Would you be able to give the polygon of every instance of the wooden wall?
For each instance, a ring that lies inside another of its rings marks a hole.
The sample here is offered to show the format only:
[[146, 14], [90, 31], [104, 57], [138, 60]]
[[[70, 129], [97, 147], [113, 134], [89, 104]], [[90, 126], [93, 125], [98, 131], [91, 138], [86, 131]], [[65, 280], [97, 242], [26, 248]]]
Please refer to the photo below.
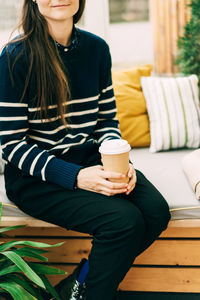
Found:
[[150, 17], [152, 24], [153, 29], [154, 49], [154, 70], [156, 74], [163, 75], [170, 75], [178, 72], [177, 66], [174, 65], [174, 60], [176, 56], [177, 52], [177, 43], [178, 37], [183, 35], [184, 29], [185, 24], [189, 21], [190, 17], [190, 9], [188, 6], [191, 0], [150, 0]]

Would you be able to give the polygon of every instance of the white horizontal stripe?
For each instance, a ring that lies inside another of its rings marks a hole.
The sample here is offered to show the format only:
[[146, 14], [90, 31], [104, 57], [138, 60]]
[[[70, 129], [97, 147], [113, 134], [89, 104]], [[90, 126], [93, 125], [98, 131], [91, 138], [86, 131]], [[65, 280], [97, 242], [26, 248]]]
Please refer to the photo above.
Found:
[[74, 146], [83, 144], [85, 142], [86, 138], [84, 138], [78, 143], [73, 143], [65, 145], [60, 145], [55, 147], [55, 149], [61, 149], [66, 147], [67, 145], [67, 148], [62, 152], [63, 154], [67, 152], [71, 146]]
[[24, 141], [26, 139], [26, 135], [23, 139], [17, 140], [13, 140], [6, 143], [2, 145], [1, 146], [2, 150], [3, 149], [10, 145], [20, 142]]
[[70, 128], [82, 128], [91, 126], [96, 125], [97, 122], [95, 121], [90, 121], [92, 122], [88, 122], [83, 124], [71, 124], [67, 126]]
[[21, 132], [25, 132], [29, 129], [27, 128], [23, 128], [25, 129], [21, 129], [13, 130], [3, 131], [0, 133], [2, 137], [3, 134], [4, 135], [15, 134]]
[[[37, 107], [31, 108], [29, 106], [28, 111], [31, 112], [40, 111], [41, 109], [41, 107]], [[50, 105], [48, 106], [47, 107], [48, 111], [50, 109], [57, 108], [57, 105]]]
[[11, 152], [9, 156], [8, 157], [8, 161], [12, 161], [11, 160], [17, 150], [25, 144], [28, 144], [24, 141], [18, 144], [17, 145]]
[[62, 139], [58, 141], [53, 141], [48, 139], [42, 138], [36, 136], [30, 135], [28, 135], [31, 139], [36, 140], [47, 143], [53, 145], [55, 145], [61, 142], [62, 142], [63, 139]]
[[[78, 112], [73, 112], [64, 114], [65, 117], [79, 116], [83, 115], [90, 114], [98, 112], [98, 108], [94, 108], [96, 109], [86, 110], [85, 110]], [[44, 122], [45, 123], [54, 121], [61, 118], [61, 116], [59, 116], [49, 119], [44, 119], [40, 120], [42, 119], [34, 120], [29, 120], [29, 123], [40, 123]]]
[[55, 121], [61, 118], [59, 115], [58, 117], [56, 117], [49, 119], [44, 119], [32, 120], [28, 120], [29, 123], [36, 124], [34, 123], [39, 124], [46, 123]]
[[97, 108], [89, 110], [85, 110], [78, 112], [74, 112], [65, 114], [66, 117], [77, 116], [88, 114], [96, 113], [98, 110], [98, 106]]
[[1, 102], [0, 105], [0, 107], [28, 107], [28, 104], [22, 103], [12, 103], [8, 102], [10, 103], [6, 102]]
[[26, 116], [22, 116], [24, 117], [1, 117], [0, 121], [1, 120], [2, 121], [13, 121], [24, 120], [28, 120], [28, 117]]
[[104, 100], [100, 100], [99, 103], [100, 104], [109, 103], [113, 101], [115, 101], [115, 96], [112, 96], [114, 97]]
[[96, 132], [101, 132], [105, 131], [114, 130], [120, 133], [120, 130], [118, 128], [112, 127], [107, 127], [93, 131]]
[[88, 137], [88, 134], [82, 133], [78, 133], [77, 135], [73, 135], [69, 134], [65, 136], [61, 139], [59, 141], [55, 141], [39, 137], [31, 135], [27, 135], [34, 140], [36, 140], [47, 143], [52, 145], [56, 145], [60, 143], [66, 138], [70, 138], [74, 139], [78, 136], [80, 135], [84, 137]]
[[105, 111], [99, 111], [99, 114], [109, 114], [115, 112], [117, 112], [117, 110], [115, 107], [114, 109]]
[[34, 129], [34, 132], [37, 132], [45, 134], [50, 134], [48, 135], [54, 134], [66, 128], [64, 125], [62, 125], [53, 130], [46, 131]]
[[97, 100], [100, 96], [100, 94], [99, 94], [96, 96], [90, 97], [82, 99], [78, 99], [72, 100], [66, 103], [69, 104], [71, 104], [69, 105], [76, 103], [81, 103], [93, 101]]
[[112, 89], [113, 87], [113, 85], [111, 85], [106, 88], [102, 90], [102, 93], [108, 92], [107, 91]]
[[36, 156], [33, 161], [31, 165], [30, 171], [30, 175], [33, 175], [35, 166], [37, 163], [37, 162], [42, 154], [47, 151], [45, 150], [43, 151]]
[[[108, 119], [107, 118], [104, 118], [96, 120], [99, 122], [100, 121], [107, 121]], [[109, 119], [110, 120], [117, 121], [119, 120], [115, 117], [116, 118]]]
[[84, 133], [79, 133], [75, 135], [69, 134], [68, 133], [66, 137], [68, 138], [72, 138], [73, 139], [79, 136], [80, 135], [84, 137], [88, 137], [88, 134]]
[[113, 138], [112, 137], [114, 136], [120, 138], [120, 136], [114, 133], [107, 133], [103, 135], [98, 141], [99, 143], [107, 137]]
[[45, 181], [46, 181], [45, 172], [46, 167], [48, 163], [51, 159], [55, 157], [56, 156], [52, 155], [50, 156], [49, 156], [44, 166], [41, 171], [42, 180]]
[[31, 150], [36, 147], [38, 146], [34, 145], [29, 149], [27, 149], [29, 150], [25, 152], [21, 158], [18, 165], [19, 169], [23, 168], [22, 167], [22, 165], [25, 159], [31, 151]]
[[[99, 94], [96, 96], [90, 97], [81, 99], [77, 99], [71, 100], [63, 104], [63, 105], [67, 105], [71, 104], [69, 105], [76, 103], [80, 103], [92, 101], [97, 100], [99, 98], [100, 94]], [[41, 107], [37, 107], [33, 108], [28, 108], [28, 110], [29, 112], [40, 111]], [[52, 105], [48, 106], [48, 109], [52, 109], [57, 108], [57, 105]]]

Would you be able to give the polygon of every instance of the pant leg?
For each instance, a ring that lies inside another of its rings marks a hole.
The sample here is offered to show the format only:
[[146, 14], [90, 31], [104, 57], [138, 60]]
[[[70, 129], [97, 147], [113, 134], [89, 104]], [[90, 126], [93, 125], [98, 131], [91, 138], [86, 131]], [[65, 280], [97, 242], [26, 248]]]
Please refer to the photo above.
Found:
[[138, 208], [142, 214], [144, 218], [146, 227], [145, 236], [144, 240], [143, 240], [141, 249], [140, 249], [138, 254], [142, 253], [145, 249], [149, 247], [153, 242], [161, 233], [162, 231], [166, 229], [171, 216], [169, 211], [169, 207], [166, 201], [161, 194], [150, 181], [146, 178], [142, 172], [136, 170], [137, 178], [137, 183], [135, 188], [127, 197], [124, 193], [124, 197], [131, 200]]
[[130, 268], [140, 248], [144, 238], [145, 224], [143, 216], [139, 209], [130, 201], [120, 196], [122, 195], [111, 197], [79, 189], [75, 191], [69, 191], [51, 183], [43, 182], [33, 177], [24, 175], [11, 169], [10, 172], [6, 171], [6, 188], [10, 199], [18, 205], [23, 211], [32, 216], [61, 226], [65, 228], [93, 235], [92, 248], [89, 257], [89, 271], [86, 278], [86, 294], [87, 300], [105, 300], [113, 300], [118, 286]]

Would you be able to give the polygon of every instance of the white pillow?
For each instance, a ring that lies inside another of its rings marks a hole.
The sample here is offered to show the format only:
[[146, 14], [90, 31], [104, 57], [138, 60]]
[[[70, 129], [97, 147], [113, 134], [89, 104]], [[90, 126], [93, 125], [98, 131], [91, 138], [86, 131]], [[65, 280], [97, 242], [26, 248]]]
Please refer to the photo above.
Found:
[[198, 148], [200, 145], [200, 113], [198, 91], [198, 78], [195, 74], [190, 76], [184, 77], [141, 77], [141, 83], [144, 95], [147, 105], [147, 109], [150, 122], [150, 132], [151, 138], [150, 151], [155, 152], [172, 149], [183, 148]]

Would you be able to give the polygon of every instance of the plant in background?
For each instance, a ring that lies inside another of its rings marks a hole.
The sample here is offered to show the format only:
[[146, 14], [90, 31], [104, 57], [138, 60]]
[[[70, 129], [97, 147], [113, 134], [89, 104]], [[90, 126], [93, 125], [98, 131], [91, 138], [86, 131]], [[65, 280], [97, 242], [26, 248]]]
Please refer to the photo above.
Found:
[[178, 39], [177, 45], [178, 47], [177, 57], [175, 61], [179, 68], [179, 71], [183, 73], [184, 75], [195, 74], [197, 75], [200, 80], [200, 0], [191, 0], [190, 4], [187, 6], [191, 7], [191, 17], [189, 22], [185, 25], [184, 30], [184, 35]]
[[[3, 242], [3, 233], [10, 230], [25, 226], [26, 225], [21, 225], [17, 226], [0, 228], [0, 235], [1, 239], [0, 244], [0, 297], [8, 295], [8, 299], [21, 300], [41, 300], [53, 298], [59, 300], [60, 298], [46, 276], [47, 275], [63, 275], [67, 273], [63, 271], [43, 264], [47, 261], [47, 258], [41, 254], [48, 252], [42, 248], [58, 247], [64, 243], [62, 243], [51, 245], [45, 243], [29, 241], [15, 241]], [[37, 259], [43, 262], [44, 263], [31, 262], [26, 262], [25, 257]], [[0, 203], [0, 223], [1, 221], [2, 202]]]

